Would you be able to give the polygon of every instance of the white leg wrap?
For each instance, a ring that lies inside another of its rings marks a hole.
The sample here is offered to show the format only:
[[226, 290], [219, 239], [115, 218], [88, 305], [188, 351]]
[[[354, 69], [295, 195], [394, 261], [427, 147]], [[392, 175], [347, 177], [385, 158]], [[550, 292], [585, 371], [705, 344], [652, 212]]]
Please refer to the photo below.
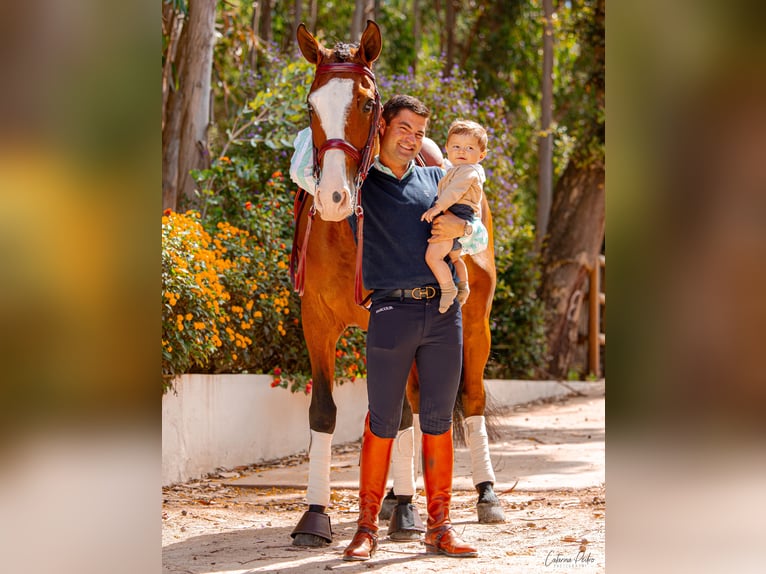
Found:
[[414, 451], [414, 477], [416, 481], [419, 474], [419, 470], [422, 466], [421, 454], [422, 440], [422, 432], [419, 420], [419, 414], [413, 413], [414, 443], [415, 444]]
[[329, 506], [330, 500], [330, 477], [332, 434], [316, 432], [312, 430], [309, 451], [309, 471], [307, 493], [307, 504], [314, 505]]
[[472, 475], [474, 486], [487, 481], [495, 483], [495, 476], [489, 455], [488, 438], [484, 416], [472, 416], [465, 419], [465, 429], [471, 457]]
[[407, 495], [412, 496], [415, 492], [415, 478], [413, 470], [414, 440], [414, 429], [412, 427], [399, 431], [393, 445], [392, 453], [391, 472], [393, 480], [394, 493], [397, 495]]

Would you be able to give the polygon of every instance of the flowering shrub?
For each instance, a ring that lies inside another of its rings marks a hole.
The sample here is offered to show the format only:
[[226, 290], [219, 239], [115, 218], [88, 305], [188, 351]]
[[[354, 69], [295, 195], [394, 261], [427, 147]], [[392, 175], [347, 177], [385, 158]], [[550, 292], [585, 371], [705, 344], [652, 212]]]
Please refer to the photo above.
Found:
[[201, 225], [197, 213], [180, 214], [167, 212], [162, 216], [162, 366], [163, 386], [167, 389], [174, 374], [188, 372], [194, 367], [203, 367], [209, 364], [210, 358], [222, 344], [220, 334], [222, 311], [229, 297], [219, 276], [227, 262], [220, 259], [214, 250], [211, 238]]
[[[163, 378], [167, 389], [174, 375], [189, 372], [271, 372], [275, 377], [273, 385], [307, 393], [311, 391], [310, 366], [300, 323], [300, 299], [293, 294], [288, 272], [288, 259], [292, 242], [292, 200], [295, 190], [289, 192], [282, 172], [274, 172], [262, 192], [252, 195], [258, 203], [248, 201], [243, 205], [239, 228], [225, 221], [207, 222], [207, 230], [198, 212], [168, 213], [163, 216]], [[348, 329], [339, 340], [336, 355], [336, 380], [341, 383], [366, 376], [364, 353], [366, 333], [357, 329]]]
[[[286, 274], [288, 254], [283, 243], [275, 249], [263, 245], [248, 231], [219, 222], [213, 235], [204, 229], [196, 212], [172, 213], [163, 216], [163, 375], [167, 386], [173, 375], [188, 372], [267, 372], [279, 363], [291, 364], [308, 361], [300, 336], [297, 306], [283, 278]], [[290, 347], [283, 344], [289, 330], [295, 342]]]
[[[347, 328], [336, 344], [335, 382], [341, 384], [345, 382], [353, 382], [358, 378], [366, 378], [366, 359], [364, 352], [366, 345], [366, 333], [359, 328]], [[276, 387], [289, 388], [293, 392], [303, 391], [306, 395], [310, 393], [313, 385], [313, 379], [305, 372], [295, 372], [285, 375], [279, 366], [272, 371], [273, 379], [271, 386]]]

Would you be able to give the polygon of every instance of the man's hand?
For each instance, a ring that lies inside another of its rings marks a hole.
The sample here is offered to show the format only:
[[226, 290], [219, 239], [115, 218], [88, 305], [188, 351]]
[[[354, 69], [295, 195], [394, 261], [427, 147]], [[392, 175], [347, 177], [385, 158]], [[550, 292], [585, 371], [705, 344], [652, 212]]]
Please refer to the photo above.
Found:
[[428, 241], [429, 243], [450, 240], [464, 235], [466, 221], [447, 211], [445, 211], [442, 215], [434, 220], [432, 224], [432, 234]]

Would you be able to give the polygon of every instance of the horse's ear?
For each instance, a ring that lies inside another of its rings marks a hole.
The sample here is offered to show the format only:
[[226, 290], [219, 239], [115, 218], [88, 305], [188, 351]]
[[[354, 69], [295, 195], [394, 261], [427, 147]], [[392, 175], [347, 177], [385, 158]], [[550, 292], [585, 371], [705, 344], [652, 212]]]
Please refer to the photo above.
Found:
[[377, 24], [373, 20], [368, 20], [367, 25], [362, 35], [359, 45], [359, 49], [357, 53], [368, 67], [379, 57], [382, 47], [381, 33]]
[[306, 60], [313, 64], [318, 64], [320, 57], [320, 45], [316, 39], [307, 29], [305, 25], [302, 22], [298, 27], [296, 35], [300, 50]]

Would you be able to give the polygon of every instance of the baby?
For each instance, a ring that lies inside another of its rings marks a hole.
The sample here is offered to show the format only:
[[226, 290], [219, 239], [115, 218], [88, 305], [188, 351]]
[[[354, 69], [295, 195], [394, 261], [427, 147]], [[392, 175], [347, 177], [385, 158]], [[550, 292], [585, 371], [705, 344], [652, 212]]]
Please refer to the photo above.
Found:
[[[446, 209], [466, 221], [464, 238], [470, 236], [473, 231], [471, 221], [476, 217], [481, 218], [481, 202], [485, 177], [484, 171], [479, 162], [485, 157], [488, 137], [485, 129], [476, 122], [465, 120], [456, 120], [450, 126], [446, 144], [447, 158], [451, 165], [446, 174], [439, 182], [437, 197], [433, 206], [422, 215], [421, 220], [431, 222]], [[452, 240], [429, 243], [426, 252], [426, 261], [438, 281], [441, 292], [439, 311], [445, 313], [457, 297], [458, 305], [463, 305], [469, 296], [467, 267], [461, 258], [462, 248], [459, 238]], [[459, 280], [456, 288], [450, 269], [445, 259], [448, 254], [454, 266]]]

